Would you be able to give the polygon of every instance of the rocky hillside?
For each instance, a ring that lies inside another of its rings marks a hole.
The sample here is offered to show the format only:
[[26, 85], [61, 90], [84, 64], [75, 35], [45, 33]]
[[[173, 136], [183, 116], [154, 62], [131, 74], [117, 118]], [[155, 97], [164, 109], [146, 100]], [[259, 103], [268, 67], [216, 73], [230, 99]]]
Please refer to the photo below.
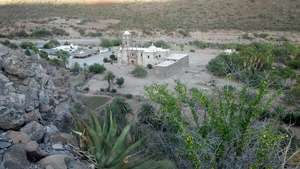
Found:
[[73, 167], [79, 169], [88, 168], [85, 164], [79, 161], [72, 151], [72, 147], [77, 145], [76, 140], [72, 135], [66, 133], [70, 128], [65, 126], [71, 126], [69, 109], [68, 106], [69, 100], [68, 80], [64, 81], [58, 76], [54, 78], [55, 71], [59, 71], [46, 64], [42, 64], [38, 56], [27, 56], [19, 51], [12, 51], [0, 45], [0, 135], [0, 158], [1, 163], [0, 168], [18, 169], [29, 168], [44, 168], [51, 167], [57, 169], [64, 169]]
[[67, 5], [36, 4], [30, 5], [8, 5], [0, 6], [0, 21], [3, 23], [12, 22], [22, 19], [33, 19], [58, 16], [62, 17], [92, 19], [115, 19], [121, 22], [113, 28], [120, 29], [130, 28], [151, 29], [161, 29], [172, 30], [176, 29], [197, 30], [220, 29], [262, 30], [266, 29], [271, 30], [293, 30], [300, 31], [300, 9], [300, 1], [298, 0], [219, 0], [170, 0], [166, 2], [137, 3], [121, 4], [107, 4]]

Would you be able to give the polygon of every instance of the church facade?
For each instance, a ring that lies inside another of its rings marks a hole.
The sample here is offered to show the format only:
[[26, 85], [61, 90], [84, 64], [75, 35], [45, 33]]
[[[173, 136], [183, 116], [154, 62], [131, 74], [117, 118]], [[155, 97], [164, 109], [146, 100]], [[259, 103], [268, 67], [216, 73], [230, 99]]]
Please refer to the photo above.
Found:
[[122, 45], [119, 51], [118, 55], [118, 59], [121, 63], [126, 64], [130, 64], [143, 66], [152, 65], [156, 65], [164, 61], [170, 54], [170, 50], [157, 47], [152, 44], [150, 47], [145, 48], [139, 47], [135, 47], [135, 46], [132, 42], [131, 32], [126, 31], [123, 33], [122, 40]]

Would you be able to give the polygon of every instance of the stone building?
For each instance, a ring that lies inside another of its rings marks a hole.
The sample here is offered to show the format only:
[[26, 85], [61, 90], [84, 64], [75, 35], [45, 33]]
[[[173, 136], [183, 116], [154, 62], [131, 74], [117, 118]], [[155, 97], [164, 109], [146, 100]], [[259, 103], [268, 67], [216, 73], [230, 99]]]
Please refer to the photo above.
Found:
[[166, 60], [154, 66], [154, 70], [155, 74], [157, 77], [166, 78], [171, 76], [184, 70], [184, 68], [188, 67], [189, 65], [189, 56], [186, 54], [171, 54], [170, 56], [165, 59]]
[[135, 46], [132, 41], [131, 33], [127, 31], [126, 30], [123, 34], [122, 41], [122, 45], [119, 51], [118, 55], [118, 59], [121, 63], [128, 64], [132, 64], [136, 65], [147, 66], [148, 64], [155, 65], [160, 63], [165, 60], [165, 58], [169, 56], [170, 52], [170, 50], [157, 47], [152, 44], [150, 47], [146, 48], [138, 47], [133, 47]]

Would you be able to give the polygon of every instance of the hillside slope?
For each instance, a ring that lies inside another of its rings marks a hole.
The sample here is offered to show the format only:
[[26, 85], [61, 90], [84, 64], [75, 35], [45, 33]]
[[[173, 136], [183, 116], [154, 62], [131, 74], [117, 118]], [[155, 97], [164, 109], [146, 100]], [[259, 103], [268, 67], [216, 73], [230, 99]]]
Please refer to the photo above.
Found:
[[179, 28], [191, 30], [224, 29], [260, 30], [264, 29], [273, 30], [291, 30], [300, 31], [300, 0], [210, 0], [173, 0], [175, 1], [164, 2], [117, 4], [105, 4], [81, 5], [77, 4], [59, 5], [42, 4], [28, 5], [4, 5], [0, 6], [0, 19], [1, 23], [10, 22], [20, 19], [30, 19], [56, 16], [85, 18], [94, 19], [118, 19], [121, 21], [117, 28], [140, 28], [145, 29], [158, 28], [170, 30]]

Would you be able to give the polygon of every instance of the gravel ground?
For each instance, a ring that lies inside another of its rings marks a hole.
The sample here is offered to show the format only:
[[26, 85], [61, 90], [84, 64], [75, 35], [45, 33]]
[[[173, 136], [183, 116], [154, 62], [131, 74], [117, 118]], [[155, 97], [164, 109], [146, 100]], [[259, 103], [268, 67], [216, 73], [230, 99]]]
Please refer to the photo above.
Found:
[[[104, 64], [107, 70], [111, 71], [118, 77], [125, 77], [125, 85], [121, 88], [117, 88], [118, 92], [124, 94], [128, 94], [139, 95], [144, 96], [144, 87], [155, 83], [160, 84], [168, 84], [172, 89], [175, 85], [175, 80], [178, 80], [185, 84], [190, 88], [195, 87], [200, 89], [209, 90], [213, 81], [216, 86], [232, 85], [237, 87], [241, 85], [240, 84], [224, 79], [219, 78], [212, 75], [207, 71], [206, 66], [208, 62], [222, 52], [221, 50], [207, 49], [202, 50], [198, 50], [194, 53], [190, 53], [190, 65], [185, 70], [170, 77], [162, 79], [155, 76], [154, 72], [148, 71], [148, 74], [146, 78], [135, 78], [129, 73], [134, 69], [134, 65], [129, 65], [113, 64], [115, 65], [108, 64]], [[95, 75], [92, 79], [88, 81], [86, 85], [90, 88], [90, 94], [94, 94], [102, 88], [106, 88], [108, 83], [104, 80], [104, 74], [102, 75]]]

